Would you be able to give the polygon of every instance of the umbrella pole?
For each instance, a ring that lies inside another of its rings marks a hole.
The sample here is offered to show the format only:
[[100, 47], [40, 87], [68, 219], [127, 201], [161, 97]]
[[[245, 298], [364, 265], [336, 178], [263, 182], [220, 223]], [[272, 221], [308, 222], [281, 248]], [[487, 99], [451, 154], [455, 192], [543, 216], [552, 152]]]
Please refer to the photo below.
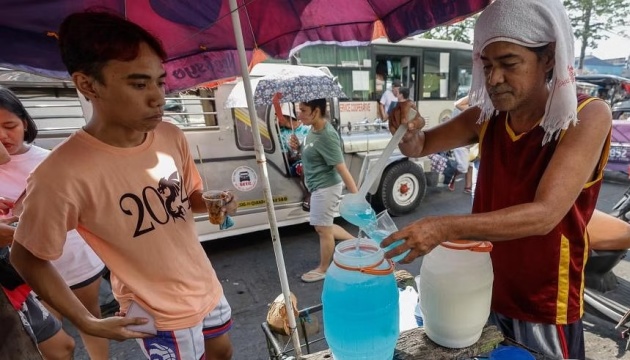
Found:
[[236, 43], [240, 61], [243, 81], [253, 133], [256, 157], [262, 177], [263, 183], [263, 192], [268, 215], [274, 252], [286, 308], [286, 312], [289, 320], [289, 325], [297, 359], [301, 359], [302, 355], [299, 336], [297, 330], [296, 321], [290, 295], [289, 285], [283, 255], [274, 208], [268, 175], [264, 150], [260, 136], [253, 98], [253, 94], [252, 90], [240, 21], [236, 0], [229, 0], [231, 15]]

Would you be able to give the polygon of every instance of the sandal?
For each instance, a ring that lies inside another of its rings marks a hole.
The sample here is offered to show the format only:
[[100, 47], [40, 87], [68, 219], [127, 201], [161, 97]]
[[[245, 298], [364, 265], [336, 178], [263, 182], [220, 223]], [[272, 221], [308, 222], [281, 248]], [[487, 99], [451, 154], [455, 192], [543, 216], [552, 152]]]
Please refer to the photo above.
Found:
[[471, 194], [472, 192], [472, 188], [470, 187], [465, 187], [463, 191], [464, 193]]
[[301, 276], [301, 280], [304, 282], [308, 283], [317, 282], [325, 279], [325, 274], [315, 270], [311, 270]]

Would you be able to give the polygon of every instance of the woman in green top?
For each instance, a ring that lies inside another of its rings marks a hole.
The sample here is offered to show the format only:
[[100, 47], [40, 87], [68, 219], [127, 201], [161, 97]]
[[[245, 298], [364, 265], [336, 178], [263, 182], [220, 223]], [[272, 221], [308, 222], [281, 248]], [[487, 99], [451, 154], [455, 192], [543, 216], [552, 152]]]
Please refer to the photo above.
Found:
[[[333, 224], [334, 214], [338, 211], [343, 183], [351, 193], [357, 193], [356, 185], [344, 162], [339, 135], [332, 125], [326, 120], [326, 99], [317, 99], [307, 102], [300, 103], [298, 117], [304, 125], [310, 125], [311, 129], [301, 146], [303, 167], [306, 185], [311, 194], [310, 211], [310, 224], [313, 225], [319, 236], [320, 242], [320, 263], [318, 267], [302, 275], [301, 279], [306, 282], [322, 281], [332, 260], [335, 246], [335, 240], [345, 240], [355, 238], [340, 226]], [[294, 135], [291, 139], [291, 147], [297, 148], [300, 144]]]

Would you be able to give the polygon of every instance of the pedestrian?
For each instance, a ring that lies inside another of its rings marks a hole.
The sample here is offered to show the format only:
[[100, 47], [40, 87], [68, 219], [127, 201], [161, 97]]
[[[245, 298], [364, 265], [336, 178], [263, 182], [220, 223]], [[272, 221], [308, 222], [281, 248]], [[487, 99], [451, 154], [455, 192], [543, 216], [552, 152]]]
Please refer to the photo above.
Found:
[[[417, 118], [408, 123], [408, 130], [399, 147], [406, 156], [417, 157], [479, 142], [481, 159], [472, 215], [424, 217], [388, 237], [381, 245], [385, 247], [402, 238], [405, 242], [385, 255], [390, 258], [412, 249], [402, 263], [408, 263], [445, 241], [468, 239], [492, 241], [494, 246], [491, 256], [494, 275], [490, 322], [497, 325], [505, 335], [530, 348], [553, 358], [584, 359], [583, 308], [584, 267], [588, 254], [586, 226], [594, 211], [608, 154], [611, 128], [611, 112], [606, 103], [595, 98], [577, 100], [573, 67], [574, 59], [572, 28], [561, 0], [499, 0], [489, 5], [476, 21], [473, 51], [473, 77], [469, 100], [471, 107], [450, 121], [425, 131], [420, 131], [425, 120]], [[392, 131], [398, 127], [403, 118], [394, 120]]]
[[401, 87], [401, 80], [393, 80], [392, 83], [391, 88], [385, 90], [380, 99], [378, 111], [379, 110], [379, 117], [384, 121], [388, 120], [389, 114], [393, 109], [398, 101], [399, 91]]
[[[0, 199], [8, 201], [10, 205], [25, 191], [27, 178], [37, 165], [46, 158], [50, 151], [32, 144], [37, 134], [37, 126], [18, 98], [8, 89], [0, 88], [0, 141], [11, 157], [9, 162], [0, 166], [0, 181], [3, 185], [0, 189]], [[68, 232], [61, 256], [52, 263], [70, 288], [77, 297], [93, 316], [100, 318], [99, 289], [102, 276], [105, 270], [105, 265], [81, 237], [76, 230]], [[80, 331], [81, 337], [92, 360], [107, 360], [109, 356], [109, 345], [107, 339], [90, 336]], [[47, 310], [62, 321], [61, 315], [47, 305]]]
[[[455, 183], [459, 175], [463, 175], [467, 176], [468, 171], [470, 166], [469, 158], [470, 156], [468, 147], [463, 146], [450, 150], [451, 155], [448, 162], [446, 167], [443, 173], [444, 177], [443, 182], [443, 186], [447, 187], [449, 191], [454, 191], [455, 187]], [[465, 187], [464, 191], [467, 189]]]
[[[82, 331], [90, 335], [119, 340], [137, 338], [146, 358], [191, 359], [231, 359], [232, 347], [227, 333], [232, 324], [230, 307], [226, 300], [220, 283], [197, 237], [193, 213], [206, 212], [201, 179], [182, 131], [174, 125], [162, 121], [166, 74], [162, 63], [166, 56], [159, 40], [137, 25], [115, 14], [99, 11], [70, 14], [62, 23], [58, 34], [62, 59], [77, 89], [92, 104], [92, 115], [85, 126], [57, 147], [32, 173], [27, 182], [27, 190], [11, 256], [12, 263], [38, 295]], [[121, 306], [121, 314], [125, 314], [132, 306], [145, 316], [128, 318], [116, 316], [101, 320], [92, 316], [70, 291], [50, 262], [60, 256], [67, 231], [76, 229], [110, 269], [113, 292]], [[232, 210], [237, 201], [231, 201], [228, 210]]]
[[[339, 226], [333, 223], [334, 214], [338, 212], [342, 191], [343, 183], [349, 192], [354, 193], [358, 191], [355, 183], [345, 164], [339, 134], [326, 118], [326, 99], [317, 99], [300, 103], [298, 117], [303, 124], [312, 126], [301, 147], [305, 181], [307, 187], [311, 194], [310, 215], [310, 223], [315, 229], [319, 236], [320, 248], [320, 262], [318, 267], [300, 276], [303, 282], [314, 282], [323, 280], [326, 272], [332, 261], [335, 245], [335, 240], [347, 240], [355, 237]], [[291, 140], [291, 148], [297, 148], [298, 144], [297, 137], [293, 136]]]
[[303, 200], [302, 207], [304, 211], [310, 211], [310, 195], [304, 182], [303, 166], [301, 158], [301, 154], [299, 147], [295, 149], [291, 149], [289, 142], [292, 135], [295, 135], [300, 143], [304, 140], [311, 127], [303, 124], [297, 119], [293, 104], [286, 103], [281, 105], [282, 117], [278, 118], [279, 136], [281, 149], [287, 160], [289, 168], [290, 176], [299, 178], [299, 185], [303, 193]]

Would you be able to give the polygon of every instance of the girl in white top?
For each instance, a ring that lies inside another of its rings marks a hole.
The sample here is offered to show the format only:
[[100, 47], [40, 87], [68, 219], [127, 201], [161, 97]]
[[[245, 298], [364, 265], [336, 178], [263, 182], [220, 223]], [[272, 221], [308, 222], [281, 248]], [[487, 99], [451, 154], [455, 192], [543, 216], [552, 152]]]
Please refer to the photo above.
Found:
[[[10, 161], [0, 165], [0, 202], [3, 208], [10, 208], [26, 188], [26, 180], [30, 173], [46, 158], [50, 151], [31, 144], [37, 134], [36, 125], [17, 97], [7, 89], [0, 88], [0, 142], [2, 146], [10, 156]], [[93, 315], [100, 318], [99, 291], [101, 276], [105, 269], [103, 262], [85, 242], [74, 229], [68, 233], [61, 257], [54, 261], [54, 265], [65, 281], [79, 299]], [[107, 339], [89, 336], [85, 334], [80, 334], [92, 360], [107, 359], [109, 354]], [[54, 309], [50, 309], [52, 313], [58, 315]]]

